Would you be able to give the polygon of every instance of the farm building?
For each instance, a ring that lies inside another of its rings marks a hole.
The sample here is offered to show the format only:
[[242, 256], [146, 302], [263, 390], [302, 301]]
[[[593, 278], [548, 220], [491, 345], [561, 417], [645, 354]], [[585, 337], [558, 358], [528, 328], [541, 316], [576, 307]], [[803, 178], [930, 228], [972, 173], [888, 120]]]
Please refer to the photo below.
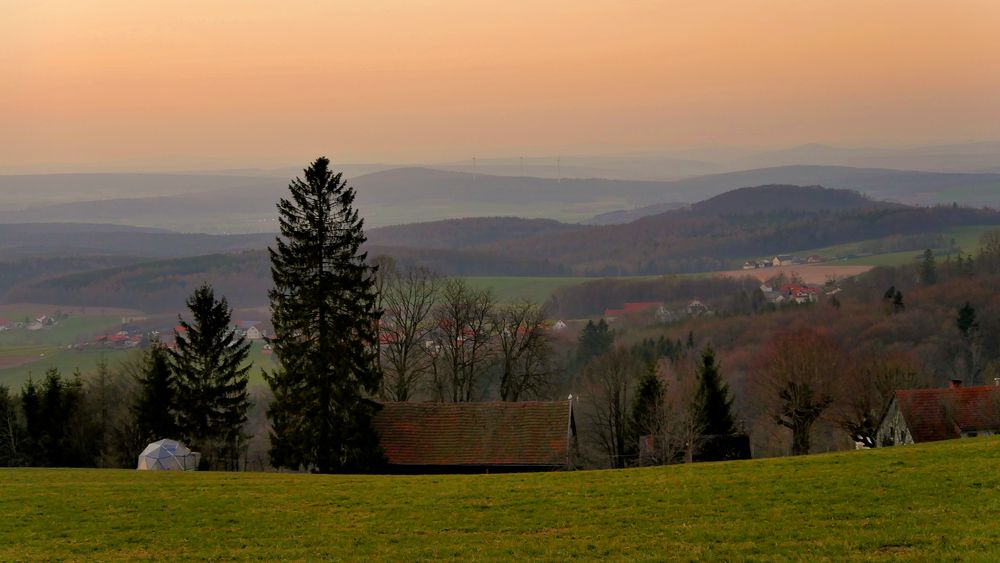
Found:
[[887, 446], [935, 441], [966, 437], [984, 436], [1000, 433], [1000, 387], [994, 386], [964, 387], [957, 379], [946, 388], [902, 390], [897, 391], [879, 427], [876, 437], [876, 445]]
[[380, 443], [387, 461], [389, 472], [418, 474], [547, 471], [571, 469], [576, 465], [577, 443], [576, 428], [572, 400], [562, 401], [451, 403], [422, 403], [400, 402], [383, 403], [372, 423], [380, 435]]

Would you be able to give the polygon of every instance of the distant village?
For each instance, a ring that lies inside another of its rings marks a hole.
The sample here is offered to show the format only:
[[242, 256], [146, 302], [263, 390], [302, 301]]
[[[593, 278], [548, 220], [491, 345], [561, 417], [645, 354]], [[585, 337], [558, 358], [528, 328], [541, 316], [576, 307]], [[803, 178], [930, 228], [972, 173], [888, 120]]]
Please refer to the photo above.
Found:
[[826, 257], [816, 254], [811, 255], [804, 259], [794, 255], [788, 254], [781, 254], [771, 257], [763, 259], [748, 260], [743, 263], [742, 270], [748, 270], [807, 264], [815, 264], [839, 260], [845, 260], [868, 257], [873, 255], [873, 253], [867, 252], [849, 254], [837, 257]]
[[[150, 343], [157, 341], [171, 350], [175, 347], [175, 334], [185, 332], [181, 325], [151, 329], [140, 324], [139, 319], [123, 316], [118, 330], [90, 336], [79, 342], [67, 345], [67, 349], [75, 350], [96, 349], [123, 350], [148, 347]], [[0, 333], [16, 331], [25, 331], [32, 332], [49, 330], [59, 325], [60, 321], [69, 318], [69, 314], [57, 313], [50, 315], [43, 315], [36, 318], [28, 317], [19, 321], [0, 318]], [[243, 337], [251, 341], [261, 341], [267, 339], [268, 331], [266, 323], [259, 321], [235, 321], [231, 328], [238, 337]], [[271, 351], [270, 345], [266, 343], [263, 350], [265, 354]]]

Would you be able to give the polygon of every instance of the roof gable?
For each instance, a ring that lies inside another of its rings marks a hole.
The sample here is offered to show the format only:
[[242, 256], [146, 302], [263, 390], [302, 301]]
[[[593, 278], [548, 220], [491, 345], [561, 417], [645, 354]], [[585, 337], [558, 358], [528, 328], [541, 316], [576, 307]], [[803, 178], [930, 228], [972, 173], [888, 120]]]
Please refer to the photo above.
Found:
[[542, 466], [559, 467], [567, 465], [571, 451], [572, 401], [545, 402], [423, 403], [384, 403], [372, 423], [380, 435], [380, 444], [390, 465], [405, 466]]
[[900, 410], [915, 442], [923, 442], [959, 438], [963, 432], [1000, 429], [1000, 388], [993, 386], [902, 390], [896, 391], [896, 399]]

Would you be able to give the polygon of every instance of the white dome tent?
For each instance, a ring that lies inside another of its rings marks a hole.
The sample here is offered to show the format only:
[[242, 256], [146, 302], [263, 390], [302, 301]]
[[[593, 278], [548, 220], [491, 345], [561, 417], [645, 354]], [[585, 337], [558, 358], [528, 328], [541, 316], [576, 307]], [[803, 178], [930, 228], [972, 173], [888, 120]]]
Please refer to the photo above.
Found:
[[163, 439], [148, 445], [139, 456], [137, 470], [175, 470], [180, 471], [197, 469], [201, 454], [193, 451], [175, 440]]

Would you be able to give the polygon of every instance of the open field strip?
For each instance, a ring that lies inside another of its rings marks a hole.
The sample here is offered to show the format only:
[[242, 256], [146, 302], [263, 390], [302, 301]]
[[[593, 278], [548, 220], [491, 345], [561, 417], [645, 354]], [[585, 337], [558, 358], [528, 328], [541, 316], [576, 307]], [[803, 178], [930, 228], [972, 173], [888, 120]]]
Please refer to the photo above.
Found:
[[1000, 438], [976, 438], [943, 443], [801, 457], [615, 471], [463, 476], [328, 476], [297, 474], [147, 473], [125, 470], [3, 469], [0, 478], [0, 559], [246, 558], [251, 559], [419, 559], [507, 560], [533, 558], [552, 560], [583, 559], [890, 560], [999, 559], [1000, 555], [1000, 473]]

